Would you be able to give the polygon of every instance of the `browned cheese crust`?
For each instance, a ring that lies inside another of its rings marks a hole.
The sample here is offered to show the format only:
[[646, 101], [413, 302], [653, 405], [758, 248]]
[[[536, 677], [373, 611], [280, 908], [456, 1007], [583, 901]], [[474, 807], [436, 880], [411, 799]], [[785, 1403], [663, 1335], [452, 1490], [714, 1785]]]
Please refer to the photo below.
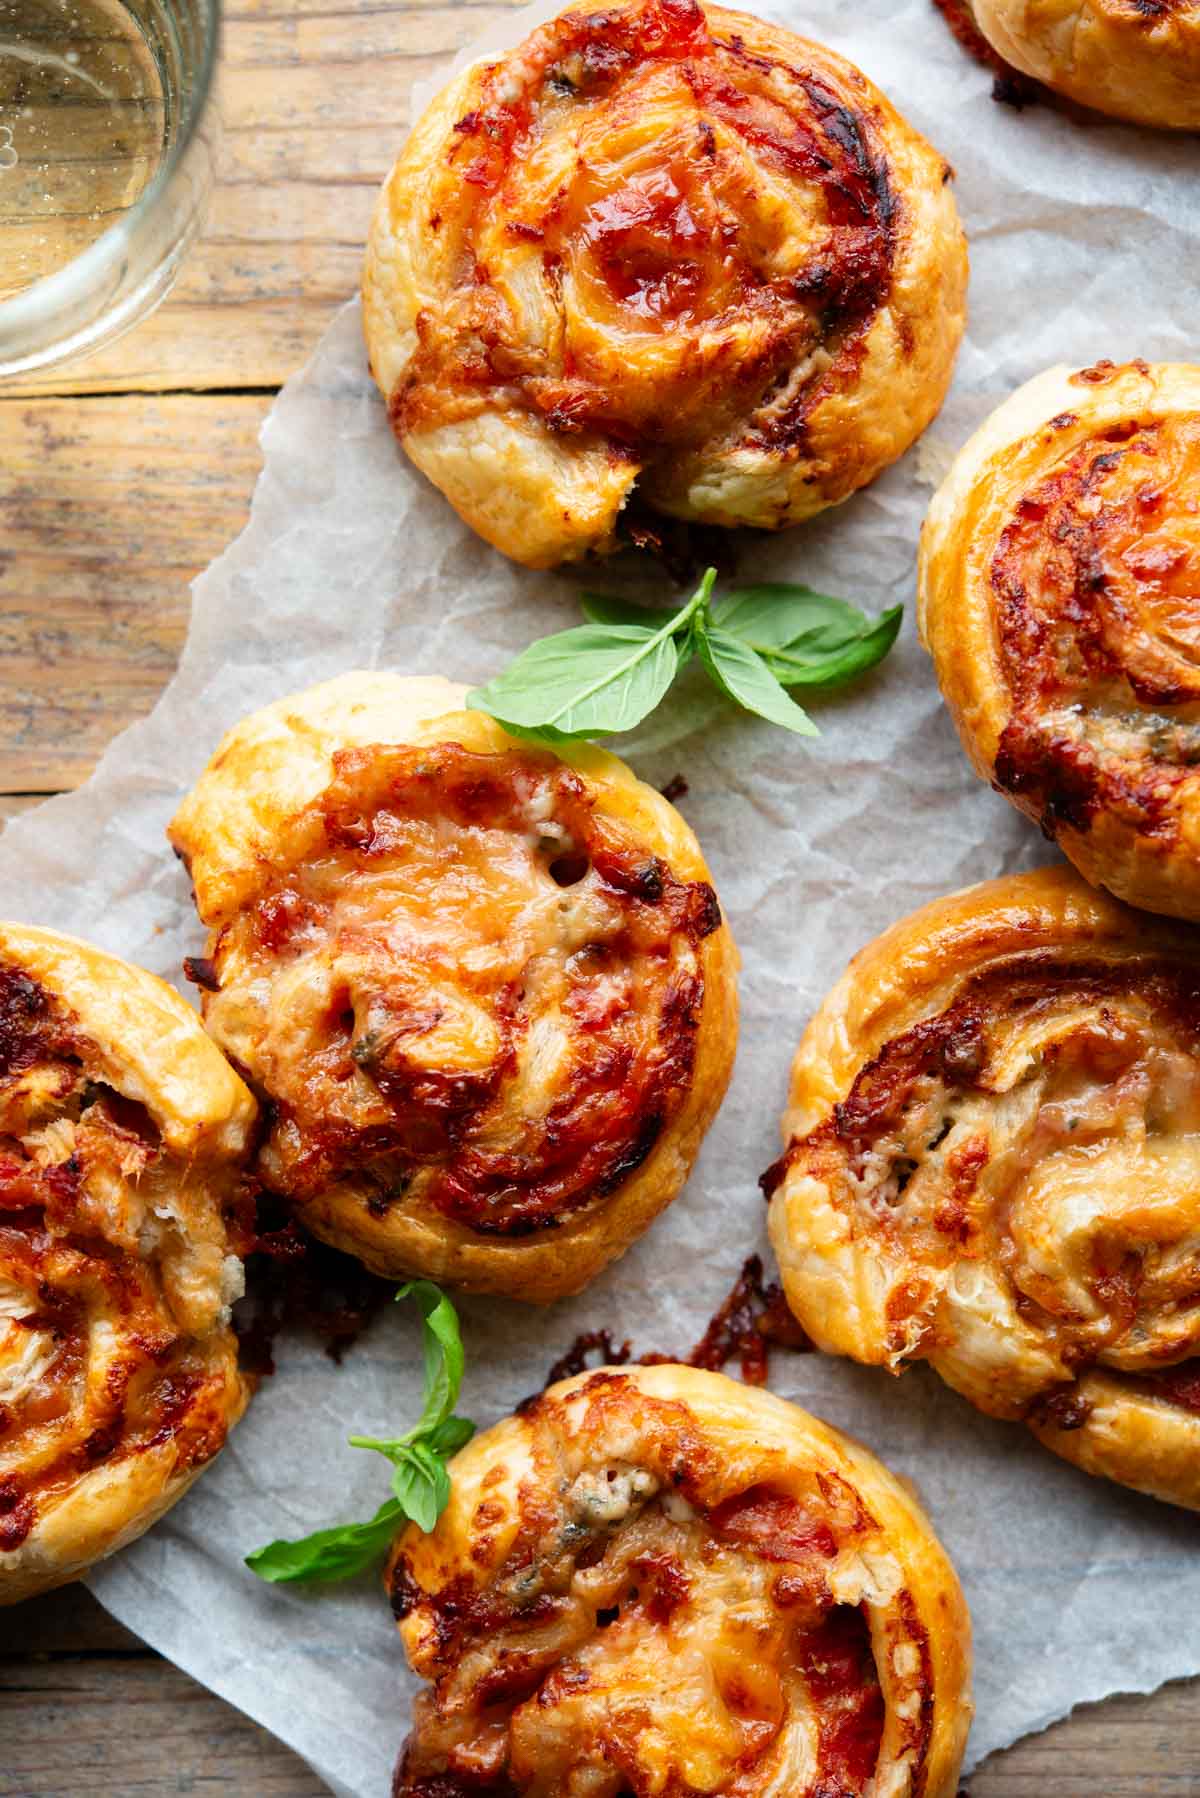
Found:
[[463, 691], [443, 681], [365, 674], [347, 676], [255, 714], [231, 733], [172, 825], [172, 839], [189, 864], [201, 918], [211, 928], [206, 957], [190, 965], [202, 986], [205, 1024], [269, 1107], [258, 1169], [266, 1185], [293, 1201], [305, 1226], [385, 1275], [420, 1273], [469, 1288], [545, 1302], [577, 1289], [631, 1242], [680, 1189], [727, 1084], [736, 1038], [735, 953], [695, 840], [676, 810], [614, 758], [587, 746], [558, 754], [510, 739], [489, 717], [461, 710]]
[[64, 1583], [141, 1533], [176, 1500], [220, 1448], [247, 1401], [229, 1316], [243, 1279], [226, 1224], [237, 1210], [255, 1108], [251, 1096], [206, 1037], [194, 1012], [159, 980], [90, 946], [48, 931], [0, 924], [0, 1606]]
[[1188, 130], [1200, 130], [1200, 7], [1195, 0], [971, 0], [975, 19], [991, 45], [1007, 62], [1077, 102], [1123, 119], [1151, 126]]
[[1088, 879], [1147, 909], [1200, 920], [1200, 366], [1135, 364], [1046, 373], [1017, 392], [967, 444], [933, 502], [921, 537], [920, 625], [951, 712], [975, 769], [1042, 825]]
[[396, 1771], [395, 1798], [549, 1798], [568, 1793], [608, 1798], [634, 1793], [709, 1794], [717, 1798], [953, 1798], [970, 1716], [970, 1623], [954, 1573], [916, 1501], [864, 1448], [790, 1404], [712, 1372], [662, 1365], [585, 1374], [556, 1386], [477, 1439], [452, 1462], [452, 1499], [431, 1536], [410, 1528], [396, 1543], [385, 1579], [412, 1667], [430, 1686], [416, 1701], [413, 1729]]
[[382, 192], [371, 231], [364, 278], [364, 321], [372, 366], [404, 449], [478, 533], [514, 559], [536, 568], [611, 550], [630, 494], [654, 511], [711, 524], [781, 528], [845, 498], [903, 453], [943, 401], [964, 323], [967, 259], [945, 163], [856, 68], [825, 48], [748, 15], [686, 0], [632, 0], [600, 11], [565, 12], [497, 61], [476, 63], [455, 78], [421, 118]]
[[1026, 1422], [1042, 1441], [1076, 1465], [1191, 1509], [1200, 1506], [1200, 941], [1189, 928], [1141, 916], [1092, 891], [1068, 868], [990, 881], [923, 908], [861, 951], [808, 1027], [793, 1066], [784, 1155], [767, 1176], [771, 1231], [791, 1308], [819, 1347], [892, 1368], [922, 1358], [987, 1414]]

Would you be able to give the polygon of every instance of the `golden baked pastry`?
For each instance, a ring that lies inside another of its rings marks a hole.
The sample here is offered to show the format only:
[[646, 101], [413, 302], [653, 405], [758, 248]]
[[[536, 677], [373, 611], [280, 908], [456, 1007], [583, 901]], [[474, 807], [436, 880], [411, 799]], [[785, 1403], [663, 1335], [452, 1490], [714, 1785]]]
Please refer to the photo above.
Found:
[[686, 0], [628, 0], [602, 10], [565, 12], [497, 61], [476, 63], [455, 77], [420, 119], [383, 190], [370, 232], [363, 289], [367, 349], [397, 434], [411, 458], [482, 537], [516, 560], [538, 568], [613, 549], [619, 515], [632, 494], [653, 511], [712, 524], [784, 527], [845, 498], [901, 455], [939, 410], [964, 324], [967, 255], [944, 162], [857, 69], [827, 49], [748, 15]]
[[1200, 366], [1135, 364], [1047, 372], [1016, 392], [967, 443], [933, 501], [922, 535], [918, 623], [974, 768], [1042, 825], [1088, 879], [1149, 910], [1200, 918]]
[[612, 755], [583, 744], [556, 753], [512, 739], [487, 715], [462, 709], [465, 690], [442, 680], [358, 672], [256, 712], [230, 732], [169, 830], [191, 873], [200, 917], [210, 930], [207, 958], [196, 965], [207, 1028], [270, 1106], [259, 1166], [265, 1184], [293, 1201], [306, 1228], [386, 1275], [419, 1274], [467, 1288], [545, 1302], [578, 1289], [636, 1238], [680, 1190], [727, 1084], [736, 1040], [736, 955], [694, 837], [675, 809]]
[[1195, 0], [971, 0], [972, 13], [985, 37], [1006, 61], [1075, 101], [1122, 119], [1151, 126], [1200, 130], [1200, 7]]
[[934, 903], [894, 926], [857, 956], [807, 1028], [792, 1070], [784, 1155], [763, 1181], [771, 1196], [770, 1228], [791, 1309], [820, 1348], [893, 1369], [920, 1358], [988, 1415], [1025, 1421], [1042, 1442], [1076, 1465], [1180, 1505], [1200, 1509], [1200, 1051], [1200, 937], [1186, 927], [1138, 915], [1058, 867], [985, 883]]
[[138, 1536], [178, 1499], [220, 1448], [246, 1403], [229, 1311], [242, 1289], [241, 1263], [231, 1251], [226, 1219], [237, 1203], [255, 1109], [251, 1096], [205, 1035], [194, 1012], [160, 980], [97, 949], [48, 930], [0, 923], [0, 1604], [9, 1604], [64, 1583]]
[[451, 1501], [430, 1536], [410, 1527], [396, 1542], [385, 1577], [410, 1663], [431, 1688], [420, 1695], [392, 1790], [397, 1798], [454, 1792], [521, 1794], [705, 1793], [733, 1798], [953, 1797], [971, 1712], [969, 1618], [953, 1571], [915, 1499], [858, 1443], [768, 1392], [680, 1365], [585, 1373], [554, 1387], [476, 1439], [453, 1460]]

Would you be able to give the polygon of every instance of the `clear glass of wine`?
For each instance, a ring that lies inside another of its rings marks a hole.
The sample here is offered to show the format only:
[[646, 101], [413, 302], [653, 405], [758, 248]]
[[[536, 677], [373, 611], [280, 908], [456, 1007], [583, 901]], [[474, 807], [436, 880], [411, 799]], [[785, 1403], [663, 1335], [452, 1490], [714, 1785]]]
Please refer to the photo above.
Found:
[[141, 318], [166, 295], [203, 216], [214, 173], [218, 121], [213, 91], [221, 0], [0, 0], [0, 377], [25, 373], [105, 344]]

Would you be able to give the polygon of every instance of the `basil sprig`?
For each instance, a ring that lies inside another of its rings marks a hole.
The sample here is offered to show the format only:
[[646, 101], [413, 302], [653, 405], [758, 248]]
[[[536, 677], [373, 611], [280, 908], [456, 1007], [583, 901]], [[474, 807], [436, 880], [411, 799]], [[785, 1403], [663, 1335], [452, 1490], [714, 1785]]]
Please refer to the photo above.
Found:
[[601, 737], [633, 729], [657, 707], [682, 669], [697, 656], [714, 683], [739, 706], [801, 735], [816, 736], [818, 729], [787, 688], [840, 686], [862, 674], [886, 656], [898, 633], [902, 607], [893, 607], [873, 621], [849, 603], [798, 584], [757, 584], [711, 599], [717, 571], [709, 567], [695, 594], [666, 618], [619, 598], [586, 592], [580, 600], [588, 623], [537, 640], [488, 685], [469, 694], [467, 706], [486, 712], [512, 732], [558, 739]]
[[392, 1495], [369, 1520], [326, 1528], [297, 1540], [276, 1540], [246, 1556], [246, 1564], [260, 1577], [271, 1582], [333, 1582], [354, 1576], [382, 1557], [396, 1532], [410, 1520], [426, 1532], [431, 1531], [450, 1497], [450, 1479], [445, 1462], [471, 1439], [475, 1425], [454, 1414], [464, 1370], [464, 1357], [456, 1313], [448, 1298], [432, 1282], [414, 1281], [400, 1288], [395, 1299], [415, 1298], [423, 1319], [424, 1399], [422, 1414], [414, 1428], [393, 1440], [351, 1435], [349, 1445], [382, 1453], [392, 1464]]

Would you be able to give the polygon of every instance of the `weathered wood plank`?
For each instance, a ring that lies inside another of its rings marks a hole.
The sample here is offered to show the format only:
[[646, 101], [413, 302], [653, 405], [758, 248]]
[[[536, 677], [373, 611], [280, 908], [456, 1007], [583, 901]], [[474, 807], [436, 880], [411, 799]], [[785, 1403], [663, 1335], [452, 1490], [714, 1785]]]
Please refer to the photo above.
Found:
[[[226, 17], [224, 172], [206, 236], [191, 257], [176, 293], [150, 322], [90, 361], [7, 391], [0, 405], [0, 648], [7, 677], [0, 687], [0, 816], [0, 823], [37, 803], [37, 793], [79, 781], [113, 733], [150, 706], [173, 666], [186, 618], [188, 581], [241, 526], [258, 464], [257, 433], [269, 396], [17, 399], [12, 396], [275, 387], [305, 359], [336, 307], [356, 289], [370, 204], [406, 130], [410, 85], [435, 73], [445, 55], [503, 16], [508, 0], [338, 0], [238, 0]], [[211, 1787], [268, 1798], [316, 1798], [323, 1790], [296, 1758], [244, 1718], [141, 1647], [78, 1587], [0, 1615], [0, 1793], [29, 1798], [129, 1798]], [[1200, 1793], [1200, 1685], [1100, 1705], [994, 1759], [971, 1780], [972, 1798], [1166, 1798]]]
[[260, 461], [257, 434], [271, 396], [246, 394], [233, 397], [101, 397], [86, 400], [0, 401], [3, 476], [0, 482], [0, 650], [5, 676], [0, 685], [0, 791], [28, 793], [71, 787], [84, 778], [110, 737], [151, 706], [175, 665], [186, 626], [189, 581], [224, 547], [244, 522]]
[[1084, 1707], [1063, 1722], [991, 1758], [969, 1781], [970, 1798], [1195, 1798], [1200, 1789], [1200, 1687], [1194, 1682], [1178, 1682], [1147, 1696], [1114, 1697], [1099, 1705]]
[[252, 1798], [323, 1798], [326, 1789], [285, 1746], [158, 1657], [112, 1658], [24, 1662], [0, 1661], [0, 1793], [11, 1798], [157, 1798], [200, 1790], [219, 1790]]
[[[78, 1798], [80, 1754], [86, 1754], [88, 1798], [161, 1798], [202, 1786], [272, 1798], [318, 1798], [325, 1788], [287, 1750], [174, 1668], [137, 1648], [136, 1640], [111, 1621], [81, 1588], [72, 1588], [0, 1615], [0, 1793], [25, 1798]], [[1200, 1789], [1200, 1687], [1178, 1683], [1148, 1697], [1112, 1698], [991, 1759], [969, 1782], [970, 1798], [1182, 1798], [1193, 1798]], [[8, 1645], [19, 1640], [27, 1652], [20, 1659]], [[381, 1727], [401, 1729], [398, 1719], [381, 1720]]]
[[[132, 1654], [146, 1657], [151, 1653], [140, 1640], [111, 1617], [83, 1586], [74, 1584], [0, 1612], [0, 1663], [36, 1657]], [[7, 803], [0, 810], [0, 816], [7, 808]]]

